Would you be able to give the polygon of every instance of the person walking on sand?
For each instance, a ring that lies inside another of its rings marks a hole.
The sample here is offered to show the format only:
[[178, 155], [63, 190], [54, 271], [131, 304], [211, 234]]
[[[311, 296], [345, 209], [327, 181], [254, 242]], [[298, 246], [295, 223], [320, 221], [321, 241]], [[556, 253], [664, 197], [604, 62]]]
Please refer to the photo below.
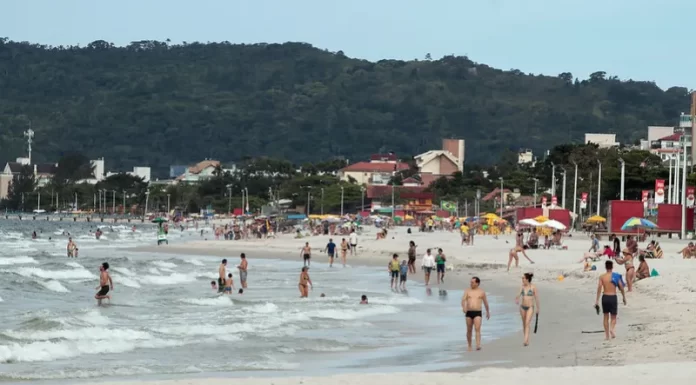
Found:
[[435, 261], [434, 257], [431, 253], [431, 249], [427, 249], [426, 253], [422, 259], [421, 266], [424, 272], [424, 277], [425, 285], [428, 286], [429, 284], [430, 276], [432, 271], [435, 266]]
[[522, 278], [522, 286], [520, 292], [515, 299], [515, 303], [520, 306], [520, 312], [523, 328], [524, 341], [523, 346], [528, 346], [530, 342], [530, 334], [531, 322], [534, 314], [539, 314], [540, 307], [540, 303], [536, 286], [531, 283], [533, 277], [533, 273], [525, 273]]
[[601, 275], [598, 281], [595, 308], [599, 311], [600, 294], [603, 314], [603, 323], [605, 334], [605, 339], [609, 340], [616, 337], [615, 330], [617, 320], [618, 308], [618, 300], [616, 292], [618, 286], [623, 299], [623, 304], [626, 305], [626, 301], [623, 280], [620, 274], [613, 273], [613, 261], [605, 261], [606, 273]]
[[515, 263], [515, 267], [519, 267], [519, 253], [521, 252], [526, 259], [531, 263], [534, 264], [534, 260], [533, 262], [527, 255], [523, 247], [519, 246], [515, 246], [514, 248], [510, 250], [509, 255], [509, 259], [507, 267], [507, 269], [508, 273], [514, 258]]
[[105, 261], [100, 267], [100, 281], [99, 286], [95, 289], [99, 289], [95, 296], [98, 306], [102, 306], [102, 300], [107, 298], [110, 302], [111, 296], [107, 294], [110, 292], [108, 291], [113, 290], [113, 283], [109, 273], [108, 274], [109, 264]]
[[626, 272], [626, 281], [628, 289], [628, 292], [632, 292], [633, 286], [633, 282], [636, 275], [636, 271], [634, 265], [634, 254], [630, 252], [628, 248], [625, 248], [622, 252], [622, 258], [615, 258], [616, 262], [620, 265], [624, 265]]
[[472, 332], [475, 328], [476, 336], [476, 350], [481, 350], [481, 334], [482, 312], [482, 305], [485, 306], [486, 314], [486, 320], [490, 319], [490, 313], [486, 293], [480, 287], [480, 279], [477, 277], [472, 277], [470, 284], [470, 288], [466, 289], [463, 295], [461, 303], [463, 313], [465, 314], [467, 327], [467, 337], [468, 351], [472, 351]]
[[356, 256], [357, 254], [358, 237], [357, 234], [353, 228], [349, 236], [351, 256]]
[[400, 265], [398, 259], [398, 254], [393, 254], [392, 258], [389, 262], [387, 267], [391, 277], [391, 285], [390, 285], [393, 290], [397, 290], [398, 289], [400, 270]]
[[219, 293], [223, 292], [226, 278], [226, 274], [227, 270], [226, 268], [227, 264], [227, 259], [222, 259], [218, 272], [219, 273], [218, 282], [218, 291]]
[[331, 238], [329, 241], [326, 246], [324, 250], [325, 251], [326, 251], [329, 258], [329, 267], [332, 267], [334, 260], [336, 248], [336, 245]]
[[300, 253], [303, 258], [303, 262], [305, 267], [309, 266], [310, 265], [311, 253], [311, 248], [309, 244], [309, 242], [306, 242], [304, 247], [301, 249], [301, 253]]
[[416, 273], [416, 270], [415, 265], [417, 252], [416, 248], [417, 248], [414, 241], [410, 241], [409, 243], [408, 256], [408, 262], [409, 272], [412, 273]]
[[446, 258], [441, 248], [439, 248], [438, 253], [435, 259], [436, 264], [437, 280], [437, 284], [444, 283], [444, 281]]
[[346, 263], [347, 253], [348, 253], [349, 245], [345, 238], [342, 238], [341, 245], [341, 258], [343, 266], [345, 267]]
[[240, 265], [237, 266], [239, 273], [240, 284], [244, 290], [247, 288], [247, 276], [248, 262], [246, 258], [245, 253], [241, 253], [240, 258]]
[[310, 286], [314, 287], [308, 273], [308, 267], [304, 266], [301, 271], [298, 287], [300, 291], [301, 298], [307, 298], [308, 296]]

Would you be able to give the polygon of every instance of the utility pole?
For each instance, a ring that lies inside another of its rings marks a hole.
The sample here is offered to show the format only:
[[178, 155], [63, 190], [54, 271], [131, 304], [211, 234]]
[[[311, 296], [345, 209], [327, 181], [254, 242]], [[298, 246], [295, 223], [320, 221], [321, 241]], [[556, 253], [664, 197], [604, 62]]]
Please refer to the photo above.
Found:
[[533, 178], [534, 182], [534, 186], [533, 197], [534, 201], [533, 206], [535, 209], [538, 201], [538, 192], [537, 194], [538, 188], [538, 178]]
[[625, 161], [621, 158], [619, 158], [619, 162], [621, 163], [621, 169], [620, 190], [620, 200], [622, 201], [624, 200], [625, 182]]
[[144, 220], [147, 214], [147, 210], [148, 208], [149, 198], [150, 192], [148, 191], [145, 192], [146, 198], [145, 206], [143, 214], [143, 218]]
[[167, 195], [167, 216], [171, 215], [170, 214], [170, 198], [171, 194], [169, 192]]
[[365, 189], [362, 185], [361, 187], [361, 212], [364, 211], [365, 205]]
[[41, 194], [40, 189], [37, 193], [38, 198], [37, 209], [37, 213], [40, 209], [41, 197]]
[[78, 209], [78, 203], [77, 192], [75, 192], [74, 195], [74, 210], [77, 211]]
[[[322, 186], [321, 191], [321, 215], [324, 215], [324, 208], [323, 204], [324, 198], [324, 189]], [[341, 201], [341, 208], [343, 208], [343, 198]], [[343, 197], [343, 187], [341, 187], [342, 195], [342, 199]]]
[[115, 215], [115, 206], [116, 190], [112, 190], [112, 215]]
[[[344, 213], [344, 187], [342, 186], [340, 187], [341, 191], [341, 217], [343, 217]], [[323, 193], [323, 188], [322, 190], [322, 195]]]
[[561, 206], [564, 210], [566, 206], [566, 182], [567, 172], [565, 168], [563, 168], [563, 179], [562, 198], [562, 204]]
[[555, 169], [555, 165], [552, 161], [552, 177], [551, 175], [552, 182], [551, 191], [551, 195], [554, 196], [556, 195], [556, 188]]
[[597, 201], [597, 214], [599, 217], [600, 213], [601, 191], [601, 180], [602, 165], [601, 161], [598, 160], [599, 169], [598, 174], [598, 180]]
[[126, 190], [123, 190], [122, 193], [123, 205], [123, 207], [122, 212], [124, 216], [126, 212]]
[[[575, 169], [574, 182], [573, 205], [573, 213], [575, 214], [575, 218], [577, 218], [577, 213], [576, 208], [577, 210], [577, 192], [578, 172], [578, 165], [575, 161], [571, 162], [573, 163]], [[573, 225], [575, 221], [575, 220], [574, 218], [573, 220]]]
[[501, 183], [500, 188], [500, 212], [500, 218], [503, 218], [504, 199], [504, 195], [503, 178], [501, 177], [499, 178]]
[[233, 185], [229, 184], [226, 186], [228, 190], [228, 215], [231, 215], [232, 213], [232, 186]]
[[669, 173], [668, 186], [667, 203], [670, 204], [672, 203], [673, 199], [672, 199], [674, 194], [673, 183], [672, 178], [673, 180], [673, 163], [674, 159], [672, 154], [670, 154], [669, 163]]

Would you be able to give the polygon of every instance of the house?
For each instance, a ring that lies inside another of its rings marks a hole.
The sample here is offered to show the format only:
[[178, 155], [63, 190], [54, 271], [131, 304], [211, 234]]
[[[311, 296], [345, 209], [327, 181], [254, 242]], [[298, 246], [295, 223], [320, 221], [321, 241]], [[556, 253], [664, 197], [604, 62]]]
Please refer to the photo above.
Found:
[[[677, 132], [658, 139], [651, 142], [650, 147], [650, 153], [660, 156], [663, 162], [676, 161], [677, 156], [682, 146], [682, 138], [683, 134], [681, 132]], [[691, 167], [691, 145], [690, 141], [686, 141], [687, 162], [687, 166]]]
[[185, 172], [175, 179], [179, 182], [195, 183], [203, 180], [208, 179], [214, 176], [216, 169], [220, 168], [221, 164], [219, 161], [207, 159], [187, 168]]
[[616, 134], [609, 134], [589, 133], [585, 133], [585, 144], [591, 144], [589, 143], [597, 144], [601, 148], [606, 148], [617, 147], [621, 144], [616, 141]]
[[13, 176], [19, 174], [24, 166], [29, 166], [32, 168], [36, 183], [38, 187], [42, 187], [48, 184], [52, 179], [55, 174], [58, 165], [54, 163], [35, 164], [31, 165], [28, 158], [17, 158], [17, 162], [8, 162], [5, 166], [2, 173], [7, 176], [8, 175]]
[[[407, 201], [403, 206], [403, 211], [415, 212], [432, 210], [432, 202], [434, 198], [434, 193], [426, 192], [426, 186], [393, 186], [394, 190], [394, 195], [400, 202]], [[369, 185], [366, 191], [366, 198], [370, 200], [371, 204], [370, 209], [374, 211], [384, 207], [391, 207], [392, 186], [386, 185]]]
[[338, 171], [338, 176], [340, 180], [348, 182], [353, 178], [357, 184], [372, 185], [387, 185], [387, 184], [395, 172], [409, 170], [409, 165], [403, 162], [399, 162], [395, 154], [375, 154], [370, 157], [370, 162], [360, 162], [348, 165]]
[[436, 180], [442, 176], [449, 176], [457, 172], [463, 172], [464, 154], [464, 140], [460, 139], [443, 139], [442, 150], [431, 150], [414, 157], [417, 167], [421, 173], [427, 173], [432, 174]]
[[[126, 174], [136, 177], [141, 178], [144, 182], [149, 183], [151, 179], [151, 168], [149, 167], [134, 167], [132, 172], [126, 172]], [[120, 174], [117, 172], [108, 172], [106, 175], [107, 178], [112, 176], [115, 175]]]

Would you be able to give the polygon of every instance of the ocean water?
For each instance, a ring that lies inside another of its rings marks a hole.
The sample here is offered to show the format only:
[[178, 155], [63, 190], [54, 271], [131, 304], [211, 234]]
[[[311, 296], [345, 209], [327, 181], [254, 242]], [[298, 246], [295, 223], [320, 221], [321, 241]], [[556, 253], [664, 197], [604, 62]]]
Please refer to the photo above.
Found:
[[[297, 287], [301, 262], [254, 258], [255, 250], [249, 250], [249, 289], [243, 294], [219, 295], [210, 288], [210, 281], [217, 277], [218, 257], [136, 253], [122, 248], [155, 243], [154, 227], [143, 225], [134, 232], [127, 226], [104, 227], [104, 237], [97, 242], [89, 224], [71, 223], [69, 228], [61, 228], [59, 223], [41, 223], [40, 240], [30, 240], [36, 222], [0, 221], [0, 381], [120, 378], [171, 377], [211, 374], [219, 375], [320, 374], [356, 371], [388, 371], [441, 369], [466, 362], [451, 363], [465, 350], [464, 320], [459, 306], [461, 291], [440, 292], [411, 281], [405, 294], [390, 291], [387, 271], [371, 267], [328, 268], [318, 256], [309, 272], [315, 285], [309, 299], [300, 299]], [[492, 297], [497, 322], [485, 324], [483, 339], [488, 341], [519, 329], [515, 307]], [[111, 305], [97, 308], [94, 296], [98, 282], [98, 266], [108, 260], [115, 284]], [[70, 232], [81, 250], [78, 259], [65, 258], [66, 237], [63, 232]], [[200, 238], [195, 230], [180, 232], [171, 232], [171, 243]], [[370, 305], [359, 305], [362, 293], [368, 296]]]

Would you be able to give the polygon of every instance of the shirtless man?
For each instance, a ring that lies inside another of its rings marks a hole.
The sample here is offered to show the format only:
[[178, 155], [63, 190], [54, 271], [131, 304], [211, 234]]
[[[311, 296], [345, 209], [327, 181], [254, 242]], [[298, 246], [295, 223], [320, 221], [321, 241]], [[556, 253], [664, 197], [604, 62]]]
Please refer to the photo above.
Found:
[[105, 261], [100, 267], [100, 283], [97, 289], [100, 289], [95, 296], [95, 299], [97, 299], [98, 306], [102, 306], [102, 299], [107, 299], [110, 301], [111, 298], [108, 292], [113, 289], [113, 283], [111, 278], [108, 272], [109, 264]]
[[70, 257], [77, 257], [77, 247], [75, 243], [70, 236], [67, 246], [67, 256]]
[[480, 287], [480, 279], [477, 277], [472, 277], [470, 284], [470, 288], [465, 290], [461, 302], [462, 310], [466, 317], [467, 329], [467, 335], [468, 351], [472, 351], [472, 328], [475, 327], [476, 335], [476, 350], [481, 350], [481, 333], [482, 311], [482, 303], [485, 307], [486, 313], [486, 320], [490, 319], [490, 312], [486, 294]]
[[534, 264], [534, 260], [533, 262], [527, 255], [523, 247], [521, 246], [517, 245], [512, 249], [510, 250], [509, 255], [509, 259], [507, 269], [508, 272], [510, 268], [513, 260], [514, 258], [515, 263], [515, 267], [519, 267], [519, 253], [521, 252], [526, 259], [531, 263]]
[[218, 292], [223, 292], [226, 278], [226, 270], [227, 260], [223, 259], [219, 267], [218, 289]]
[[232, 273], [228, 273], [227, 277], [225, 280], [225, 285], [223, 290], [224, 294], [230, 295], [232, 294], [232, 290], [235, 289], [233, 281], [233, 277]]
[[618, 285], [623, 299], [623, 304], [626, 305], [626, 299], [624, 289], [623, 281], [620, 277], [615, 281], [613, 277], [613, 261], [605, 261], [606, 273], [601, 275], [598, 282], [596, 298], [595, 308], [599, 309], [600, 294], [601, 296], [603, 315], [603, 324], [605, 332], [605, 339], [615, 338], [616, 319], [618, 311], [618, 301], [616, 291]]
[[301, 255], [303, 258], [304, 265], [302, 266], [308, 266], [310, 265], [311, 251], [311, 247], [309, 246], [309, 242], [306, 242], [305, 246], [303, 247], [301, 251]]
[[248, 261], [247, 263], [246, 257], [244, 253], [241, 253], [240, 257], [241, 259], [240, 265], [237, 266], [237, 267], [239, 271], [239, 278], [243, 289], [247, 289], [247, 273]]

